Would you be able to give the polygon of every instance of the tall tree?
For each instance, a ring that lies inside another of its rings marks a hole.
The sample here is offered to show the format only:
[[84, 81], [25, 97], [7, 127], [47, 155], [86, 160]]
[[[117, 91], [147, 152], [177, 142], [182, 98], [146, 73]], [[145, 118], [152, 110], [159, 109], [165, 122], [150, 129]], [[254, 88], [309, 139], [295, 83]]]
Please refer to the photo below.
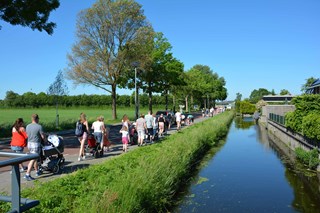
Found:
[[[143, 60], [139, 62], [139, 71], [137, 76], [138, 80], [138, 87], [148, 94], [149, 102], [149, 110], [152, 111], [152, 93], [163, 93], [165, 96], [171, 89], [171, 85], [177, 85], [181, 84], [181, 80], [180, 76], [183, 72], [183, 65], [180, 61], [173, 57], [171, 51], [172, 47], [168, 40], [164, 37], [162, 33], [158, 32], [158, 33], [151, 32], [142, 47], [143, 49], [140, 48], [138, 52], [140, 56]], [[133, 83], [134, 79], [133, 72], [129, 70], [127, 77], [123, 80], [121, 85], [122, 87], [133, 88]], [[132, 79], [128, 81], [127, 79]]]
[[50, 85], [47, 91], [47, 94], [50, 95], [54, 96], [56, 107], [56, 126], [58, 129], [59, 125], [59, 116], [58, 111], [59, 97], [68, 94], [68, 88], [64, 80], [64, 78], [63, 74], [61, 70], [59, 70], [54, 82]]
[[224, 78], [219, 76], [217, 73], [213, 72], [209, 66], [205, 65], [196, 65], [192, 68], [198, 70], [202, 73], [200, 75], [204, 82], [200, 87], [200, 85], [197, 87], [201, 88], [200, 90], [203, 100], [204, 98], [204, 103], [205, 107], [210, 107], [205, 103], [209, 102], [208, 104], [211, 102], [214, 104], [216, 100], [225, 100], [227, 96], [227, 90], [225, 87], [226, 82]]
[[[13, 25], [20, 25], [24, 26], [29, 27], [33, 30], [46, 31], [50, 36], [53, 32], [54, 27], [55, 29], [56, 24], [52, 22], [47, 22], [51, 11], [54, 10], [60, 6], [59, 0], [0, 0], [0, 19]], [[0, 28], [1, 30], [1, 25]]]
[[132, 0], [98, 0], [92, 7], [80, 13], [77, 20], [77, 31], [76, 36], [78, 40], [73, 46], [72, 53], [68, 55], [69, 63], [69, 68], [67, 71], [68, 77], [73, 80], [75, 84], [85, 84], [92, 85], [111, 93], [112, 99], [113, 119], [117, 119], [116, 108], [116, 90], [117, 86], [124, 76], [125, 71], [129, 69], [131, 61], [130, 60], [133, 53], [138, 45], [143, 45], [143, 39], [144, 28], [151, 28], [147, 22], [140, 5]]
[[249, 101], [253, 103], [257, 103], [258, 101], [262, 99], [263, 96], [271, 94], [271, 92], [264, 88], [259, 88], [257, 91], [256, 89], [251, 92], [249, 99]]
[[290, 92], [287, 90], [286, 89], [282, 89], [280, 92], [280, 95], [290, 95]]
[[308, 87], [310, 87], [313, 82], [317, 80], [317, 79], [313, 77], [309, 77], [311, 78], [306, 79], [306, 83], [302, 85], [301, 90], [301, 92], [305, 93]]
[[241, 101], [242, 97], [242, 94], [238, 92], [237, 94], [236, 92], [236, 99], [234, 100], [238, 101]]

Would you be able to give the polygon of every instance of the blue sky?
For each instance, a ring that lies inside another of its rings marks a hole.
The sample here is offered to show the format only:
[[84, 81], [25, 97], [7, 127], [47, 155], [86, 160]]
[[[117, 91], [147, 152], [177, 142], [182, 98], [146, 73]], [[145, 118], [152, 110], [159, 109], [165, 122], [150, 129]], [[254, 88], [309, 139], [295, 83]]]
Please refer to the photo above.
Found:
[[[300, 89], [309, 77], [320, 78], [320, 0], [181, 0], [137, 0], [143, 7], [144, 13], [157, 32], [162, 32], [169, 41], [173, 47], [172, 51], [175, 57], [185, 64], [185, 71], [197, 64], [207, 65], [220, 76], [225, 78], [228, 92], [228, 100], [234, 100], [237, 92], [241, 93], [243, 98], [247, 98], [254, 89], [265, 88], [279, 93], [281, 89], [286, 89], [295, 95], [301, 94]], [[19, 94], [31, 91], [35, 93], [45, 92], [55, 79], [58, 71], [67, 67], [67, 60], [66, 55], [71, 52], [71, 47], [75, 40], [76, 15], [80, 11], [91, 6], [96, 1], [90, 0], [60, 0], [61, 5], [57, 10], [51, 13], [50, 20], [57, 24], [54, 34], [50, 36], [45, 33], [18, 26], [13, 26], [1, 21], [0, 39], [1, 51], [0, 64], [1, 76], [0, 99], [4, 99], [6, 91], [11, 90]], [[84, 94], [104, 94], [105, 92], [90, 86], [80, 86], [74, 87], [71, 81], [67, 81], [70, 95]], [[119, 94], [131, 94], [131, 91], [118, 89]]]

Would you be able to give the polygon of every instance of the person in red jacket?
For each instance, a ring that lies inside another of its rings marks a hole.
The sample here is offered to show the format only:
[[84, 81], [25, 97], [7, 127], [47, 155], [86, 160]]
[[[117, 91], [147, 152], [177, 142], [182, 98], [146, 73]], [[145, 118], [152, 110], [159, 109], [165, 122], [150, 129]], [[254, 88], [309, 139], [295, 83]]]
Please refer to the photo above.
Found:
[[[27, 143], [26, 142], [28, 136], [25, 130], [24, 122], [22, 118], [18, 118], [15, 122], [12, 127], [12, 135], [11, 146], [11, 150], [18, 153], [23, 153], [24, 147], [26, 147]], [[24, 167], [22, 163], [18, 166], [20, 167], [20, 172], [26, 171], [27, 167]]]

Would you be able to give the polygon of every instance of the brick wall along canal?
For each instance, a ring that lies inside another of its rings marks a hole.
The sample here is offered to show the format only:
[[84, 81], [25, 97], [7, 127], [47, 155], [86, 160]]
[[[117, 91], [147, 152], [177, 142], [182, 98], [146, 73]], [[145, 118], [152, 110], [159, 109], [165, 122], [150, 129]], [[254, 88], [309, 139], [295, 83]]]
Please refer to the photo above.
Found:
[[288, 150], [278, 142], [274, 142], [268, 135], [265, 129], [256, 125], [250, 119], [244, 120], [237, 118], [232, 124], [225, 144], [217, 154], [212, 157], [200, 171], [184, 197], [180, 205], [174, 212], [238, 212], [304, 212], [320, 212], [320, 193], [319, 174], [312, 172], [307, 173], [296, 168], [298, 165], [289, 159], [293, 159]]

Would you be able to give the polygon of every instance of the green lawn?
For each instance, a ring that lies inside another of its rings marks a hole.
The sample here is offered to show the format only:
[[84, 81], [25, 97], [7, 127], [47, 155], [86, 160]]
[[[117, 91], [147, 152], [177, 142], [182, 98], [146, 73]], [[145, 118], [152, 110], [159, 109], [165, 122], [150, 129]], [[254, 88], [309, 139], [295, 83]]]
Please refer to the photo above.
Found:
[[[81, 112], [84, 112], [87, 116], [89, 123], [95, 121], [98, 116], [103, 115], [105, 119], [105, 124], [112, 124], [121, 122], [122, 117], [125, 113], [129, 116], [130, 120], [134, 120], [135, 114], [134, 107], [130, 108], [125, 108], [121, 107], [117, 108], [117, 115], [118, 119], [114, 120], [112, 118], [112, 111], [111, 107], [102, 107], [100, 108], [62, 108], [58, 110], [59, 116], [60, 129], [69, 129], [73, 127]], [[31, 115], [36, 112], [40, 118], [40, 123], [44, 125], [46, 131], [51, 131], [55, 129], [56, 108], [41, 108], [37, 109], [0, 109], [0, 137], [9, 136], [10, 128], [16, 119], [20, 117], [24, 119], [25, 123], [27, 124], [31, 122]], [[140, 113], [147, 114], [148, 110], [147, 108], [141, 108]], [[155, 113], [158, 109], [154, 109]]]

